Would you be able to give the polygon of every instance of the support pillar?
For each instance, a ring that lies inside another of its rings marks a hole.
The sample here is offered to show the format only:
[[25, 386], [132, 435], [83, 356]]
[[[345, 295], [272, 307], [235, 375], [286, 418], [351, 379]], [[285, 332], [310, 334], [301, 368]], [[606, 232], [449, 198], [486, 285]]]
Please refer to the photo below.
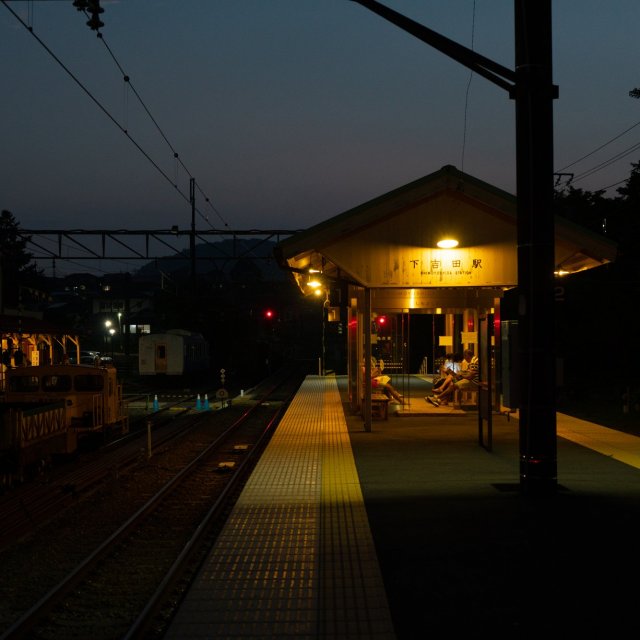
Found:
[[516, 84], [515, 92], [516, 108], [518, 281], [518, 324], [520, 367], [520, 486], [527, 494], [544, 494], [555, 493], [557, 486], [554, 277], [555, 262], [553, 200], [553, 108], [554, 88], [552, 79], [551, 0], [515, 0]]

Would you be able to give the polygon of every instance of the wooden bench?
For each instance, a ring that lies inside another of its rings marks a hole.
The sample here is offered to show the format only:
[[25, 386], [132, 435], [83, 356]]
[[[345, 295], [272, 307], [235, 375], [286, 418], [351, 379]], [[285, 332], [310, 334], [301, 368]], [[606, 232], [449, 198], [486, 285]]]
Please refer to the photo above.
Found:
[[472, 407], [477, 407], [478, 401], [478, 388], [474, 387], [475, 388], [461, 389], [455, 389], [453, 396], [453, 406], [457, 408], [462, 408], [463, 406]]
[[[388, 406], [391, 399], [384, 394], [378, 393], [372, 393], [371, 400], [371, 419], [388, 420]], [[362, 402], [364, 408], [364, 399], [363, 397]]]

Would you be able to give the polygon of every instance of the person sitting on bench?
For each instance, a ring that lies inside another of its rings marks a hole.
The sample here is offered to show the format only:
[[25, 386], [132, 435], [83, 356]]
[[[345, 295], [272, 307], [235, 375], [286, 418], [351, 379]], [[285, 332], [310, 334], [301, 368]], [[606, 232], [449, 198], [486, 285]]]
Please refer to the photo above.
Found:
[[[371, 358], [371, 383], [373, 392], [380, 391], [389, 397], [394, 399], [392, 401], [403, 405], [403, 397], [390, 383], [391, 378], [382, 372], [384, 366], [383, 364], [379, 365], [374, 357]], [[364, 365], [363, 367], [363, 375], [364, 373]]]
[[437, 381], [433, 385], [431, 390], [435, 393], [435, 389], [441, 389], [445, 383], [448, 384], [448, 381], [455, 382], [455, 376], [461, 372], [461, 363], [463, 359], [462, 355], [459, 352], [454, 354], [446, 354], [444, 362], [440, 369], [440, 376]]
[[479, 384], [479, 362], [477, 358], [470, 349], [465, 349], [463, 356], [463, 367], [459, 374], [450, 376], [439, 389], [434, 390], [434, 395], [428, 396], [425, 399], [435, 406], [447, 405], [456, 390], [461, 390], [473, 388], [477, 388]]

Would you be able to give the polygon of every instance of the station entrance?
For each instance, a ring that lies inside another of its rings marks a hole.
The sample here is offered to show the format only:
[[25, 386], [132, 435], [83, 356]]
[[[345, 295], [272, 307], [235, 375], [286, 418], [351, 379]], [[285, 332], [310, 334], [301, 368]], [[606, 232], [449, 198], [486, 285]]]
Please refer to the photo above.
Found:
[[[447, 294], [437, 290], [416, 291], [404, 289], [373, 289], [350, 287], [351, 305], [348, 316], [349, 398], [352, 411], [362, 413], [366, 431], [370, 429], [371, 414], [367, 410], [372, 397], [368, 381], [375, 366], [381, 367], [393, 386], [403, 397], [403, 404], [394, 411], [399, 416], [424, 415], [425, 410], [436, 411], [426, 402], [425, 393], [429, 393], [446, 357], [457, 353], [461, 359], [465, 350], [470, 350], [480, 362], [481, 385], [476, 385], [464, 402], [489, 421], [492, 408], [504, 408], [496, 381], [503, 375], [501, 363], [496, 357], [496, 341], [500, 343], [500, 301], [499, 292], [487, 290], [483, 293], [470, 290], [451, 291]], [[454, 396], [452, 406], [460, 413], [464, 399]]]

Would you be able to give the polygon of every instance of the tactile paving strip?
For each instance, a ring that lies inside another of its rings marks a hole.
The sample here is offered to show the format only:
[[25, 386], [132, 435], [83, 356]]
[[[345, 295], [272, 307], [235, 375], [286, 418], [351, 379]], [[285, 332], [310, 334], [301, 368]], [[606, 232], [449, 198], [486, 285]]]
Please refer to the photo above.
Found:
[[341, 402], [335, 379], [311, 376], [304, 382], [245, 487], [204, 567], [165, 637], [169, 639], [224, 638], [280, 638], [391, 639], [395, 637], [354, 461]]

